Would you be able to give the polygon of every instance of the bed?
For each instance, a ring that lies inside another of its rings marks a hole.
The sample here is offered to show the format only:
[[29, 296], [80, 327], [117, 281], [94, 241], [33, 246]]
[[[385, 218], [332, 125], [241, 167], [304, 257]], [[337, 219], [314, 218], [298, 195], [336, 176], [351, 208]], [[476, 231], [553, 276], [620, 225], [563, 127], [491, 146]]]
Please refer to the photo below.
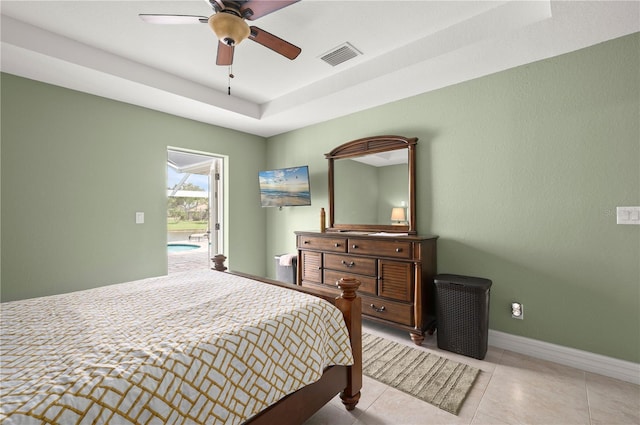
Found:
[[330, 294], [314, 294], [292, 286], [236, 273], [202, 270], [113, 285], [67, 294], [3, 303], [1, 307], [1, 332], [0, 421], [4, 424], [194, 424], [300, 424], [339, 393], [346, 408], [350, 410], [356, 407], [362, 386], [360, 300], [356, 295], [357, 281], [341, 279], [342, 295], [335, 299]]

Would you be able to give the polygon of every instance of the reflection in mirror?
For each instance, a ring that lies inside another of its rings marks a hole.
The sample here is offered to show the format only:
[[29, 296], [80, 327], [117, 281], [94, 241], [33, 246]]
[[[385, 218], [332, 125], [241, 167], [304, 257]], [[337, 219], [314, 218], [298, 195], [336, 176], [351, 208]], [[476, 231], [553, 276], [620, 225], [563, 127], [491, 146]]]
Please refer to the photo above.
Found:
[[355, 223], [381, 225], [406, 224], [390, 219], [393, 208], [402, 207], [406, 216], [407, 212], [405, 208], [409, 199], [409, 185], [408, 152], [405, 148], [358, 157], [339, 159], [334, 162], [335, 181], [340, 183], [334, 187], [335, 205], [335, 224]]
[[[416, 164], [415, 148], [418, 139], [392, 135], [384, 135], [363, 138], [344, 143], [325, 155], [328, 161], [329, 226], [327, 231], [354, 232], [378, 232], [416, 234], [416, 208], [415, 204], [416, 188]], [[391, 218], [393, 208], [404, 207], [406, 215], [405, 220]]]

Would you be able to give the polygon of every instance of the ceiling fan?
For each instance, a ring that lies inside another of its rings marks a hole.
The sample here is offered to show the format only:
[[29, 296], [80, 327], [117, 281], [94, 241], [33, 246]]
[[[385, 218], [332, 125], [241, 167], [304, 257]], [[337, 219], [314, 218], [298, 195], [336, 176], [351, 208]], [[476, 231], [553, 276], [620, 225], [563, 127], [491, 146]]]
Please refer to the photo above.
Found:
[[296, 58], [301, 52], [300, 48], [274, 35], [255, 26], [249, 26], [244, 20], [254, 20], [295, 3], [300, 0], [205, 0], [214, 9], [214, 14], [209, 17], [188, 15], [139, 14], [140, 18], [145, 22], [157, 24], [194, 24], [207, 23], [219, 39], [216, 62], [217, 65], [226, 66], [232, 65], [235, 46], [248, 38], [292, 60]]

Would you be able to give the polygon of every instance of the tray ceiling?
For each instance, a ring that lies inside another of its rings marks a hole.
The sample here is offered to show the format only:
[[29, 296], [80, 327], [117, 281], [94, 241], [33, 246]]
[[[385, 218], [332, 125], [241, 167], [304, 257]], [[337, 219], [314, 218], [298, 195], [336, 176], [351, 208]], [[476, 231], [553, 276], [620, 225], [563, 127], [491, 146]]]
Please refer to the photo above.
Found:
[[[211, 15], [212, 10], [205, 0], [185, 1], [1, 1], [2, 71], [193, 119], [266, 137], [567, 52], [640, 31], [640, 2], [631, 1], [363, 1], [303, 0], [251, 23], [303, 48], [300, 56], [293, 62], [249, 40], [237, 46], [232, 71], [236, 78], [230, 79], [228, 67], [215, 66], [217, 40], [207, 25], [153, 25], [140, 21], [138, 13]], [[346, 43], [361, 54], [334, 66], [321, 58]]]

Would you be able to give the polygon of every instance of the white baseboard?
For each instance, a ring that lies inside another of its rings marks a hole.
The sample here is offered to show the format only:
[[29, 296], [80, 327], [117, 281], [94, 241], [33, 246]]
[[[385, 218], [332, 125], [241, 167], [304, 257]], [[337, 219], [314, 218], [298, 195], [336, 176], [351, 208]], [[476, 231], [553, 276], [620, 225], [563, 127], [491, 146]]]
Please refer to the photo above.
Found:
[[565, 365], [587, 371], [640, 385], [640, 364], [622, 360], [597, 354], [528, 338], [489, 329], [488, 336], [488, 344], [492, 346]]

